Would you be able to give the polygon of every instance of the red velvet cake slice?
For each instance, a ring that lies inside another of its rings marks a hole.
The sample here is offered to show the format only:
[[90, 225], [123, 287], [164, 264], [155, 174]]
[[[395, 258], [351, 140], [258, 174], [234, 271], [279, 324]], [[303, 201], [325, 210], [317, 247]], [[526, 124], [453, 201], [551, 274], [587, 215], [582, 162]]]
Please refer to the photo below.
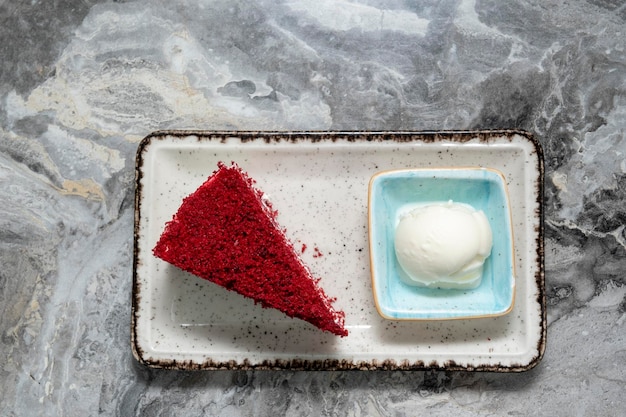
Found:
[[156, 256], [184, 270], [242, 295], [253, 299], [264, 307], [277, 309], [292, 317], [300, 318], [323, 330], [342, 336], [349, 334], [344, 326], [344, 313], [332, 307], [333, 299], [329, 298], [318, 285], [319, 280], [313, 277], [309, 270], [303, 263], [275, 220], [276, 214], [269, 203], [263, 200], [263, 193], [254, 187], [254, 181], [235, 164], [230, 166], [220, 163], [217, 170], [193, 193], [184, 199], [178, 211], [168, 223], [153, 251]]

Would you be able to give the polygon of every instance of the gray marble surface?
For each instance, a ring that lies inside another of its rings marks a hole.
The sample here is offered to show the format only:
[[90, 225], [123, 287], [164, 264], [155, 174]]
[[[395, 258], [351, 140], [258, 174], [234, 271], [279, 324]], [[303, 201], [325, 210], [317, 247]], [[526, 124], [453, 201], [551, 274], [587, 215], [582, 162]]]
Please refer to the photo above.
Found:
[[[623, 0], [523, 1], [302, 1], [168, 1], [104, 2], [94, 0], [3, 2], [0, 6], [0, 352], [0, 416], [175, 415], [278, 415], [399, 416], [426, 413], [432, 416], [534, 415], [619, 416], [626, 415], [626, 161], [626, 4]], [[525, 129], [535, 133], [544, 147], [546, 167], [545, 225], [548, 344], [543, 362], [530, 371], [518, 374], [455, 372], [318, 372], [250, 371], [185, 372], [149, 370], [135, 363], [130, 348], [134, 158], [139, 140], [153, 130], [176, 129], [352, 130]]]

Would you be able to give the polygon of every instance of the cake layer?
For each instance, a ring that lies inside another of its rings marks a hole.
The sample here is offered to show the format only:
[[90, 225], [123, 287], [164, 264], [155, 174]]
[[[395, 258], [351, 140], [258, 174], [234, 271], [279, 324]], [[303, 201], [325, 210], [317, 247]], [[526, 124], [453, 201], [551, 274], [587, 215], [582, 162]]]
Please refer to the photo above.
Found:
[[276, 214], [269, 203], [264, 201], [262, 192], [254, 187], [254, 181], [235, 164], [230, 166], [220, 163], [218, 169], [193, 193], [184, 199], [178, 211], [168, 223], [153, 251], [156, 256], [186, 271], [250, 298], [264, 307], [277, 309], [292, 317], [304, 320], [323, 330], [342, 336], [349, 334], [344, 326], [344, 313], [334, 309], [332, 305], [333, 300], [326, 295], [290, 243], [276, 221]]

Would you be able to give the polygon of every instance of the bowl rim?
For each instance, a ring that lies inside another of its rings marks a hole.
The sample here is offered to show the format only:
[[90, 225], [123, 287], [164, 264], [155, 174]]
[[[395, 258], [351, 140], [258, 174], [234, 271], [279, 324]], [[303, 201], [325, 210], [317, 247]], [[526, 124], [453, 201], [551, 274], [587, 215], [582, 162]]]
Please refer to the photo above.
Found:
[[[380, 171], [372, 175], [369, 181], [368, 188], [368, 234], [370, 269], [370, 274], [373, 296], [376, 309], [379, 315], [384, 319], [396, 321], [438, 321], [469, 320], [499, 317], [509, 314], [515, 306], [517, 279], [515, 256], [515, 244], [514, 231], [511, 206], [506, 178], [500, 170], [491, 167], [473, 166], [453, 166], [451, 167], [407, 168], [392, 169]], [[376, 253], [374, 248], [375, 244], [373, 240], [373, 216], [372, 210], [373, 192], [374, 184], [378, 178], [395, 174], [418, 172], [427, 172], [430, 171], [440, 172], [447, 171], [489, 171], [497, 175], [501, 179], [500, 183], [503, 187], [506, 204], [506, 208], [508, 212], [509, 229], [511, 242], [511, 301], [507, 309], [493, 313], [445, 317], [394, 317], [390, 316], [384, 312], [378, 297], [376, 273], [374, 254]]]

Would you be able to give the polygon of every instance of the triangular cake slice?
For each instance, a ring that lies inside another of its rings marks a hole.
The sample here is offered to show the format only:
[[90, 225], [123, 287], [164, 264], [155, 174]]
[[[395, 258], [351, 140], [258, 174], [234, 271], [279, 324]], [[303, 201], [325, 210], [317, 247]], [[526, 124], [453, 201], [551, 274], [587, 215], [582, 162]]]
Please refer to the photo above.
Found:
[[263, 199], [263, 193], [254, 186], [254, 181], [234, 163], [230, 166], [220, 163], [217, 170], [193, 193], [184, 199], [178, 211], [168, 223], [153, 251], [156, 256], [184, 270], [242, 295], [253, 299], [264, 307], [277, 309], [289, 316], [304, 320], [323, 330], [342, 336], [349, 334], [344, 326], [344, 313], [333, 308], [331, 300], [318, 285], [319, 280], [313, 277], [309, 269], [305, 266], [277, 223], [271, 205]]

